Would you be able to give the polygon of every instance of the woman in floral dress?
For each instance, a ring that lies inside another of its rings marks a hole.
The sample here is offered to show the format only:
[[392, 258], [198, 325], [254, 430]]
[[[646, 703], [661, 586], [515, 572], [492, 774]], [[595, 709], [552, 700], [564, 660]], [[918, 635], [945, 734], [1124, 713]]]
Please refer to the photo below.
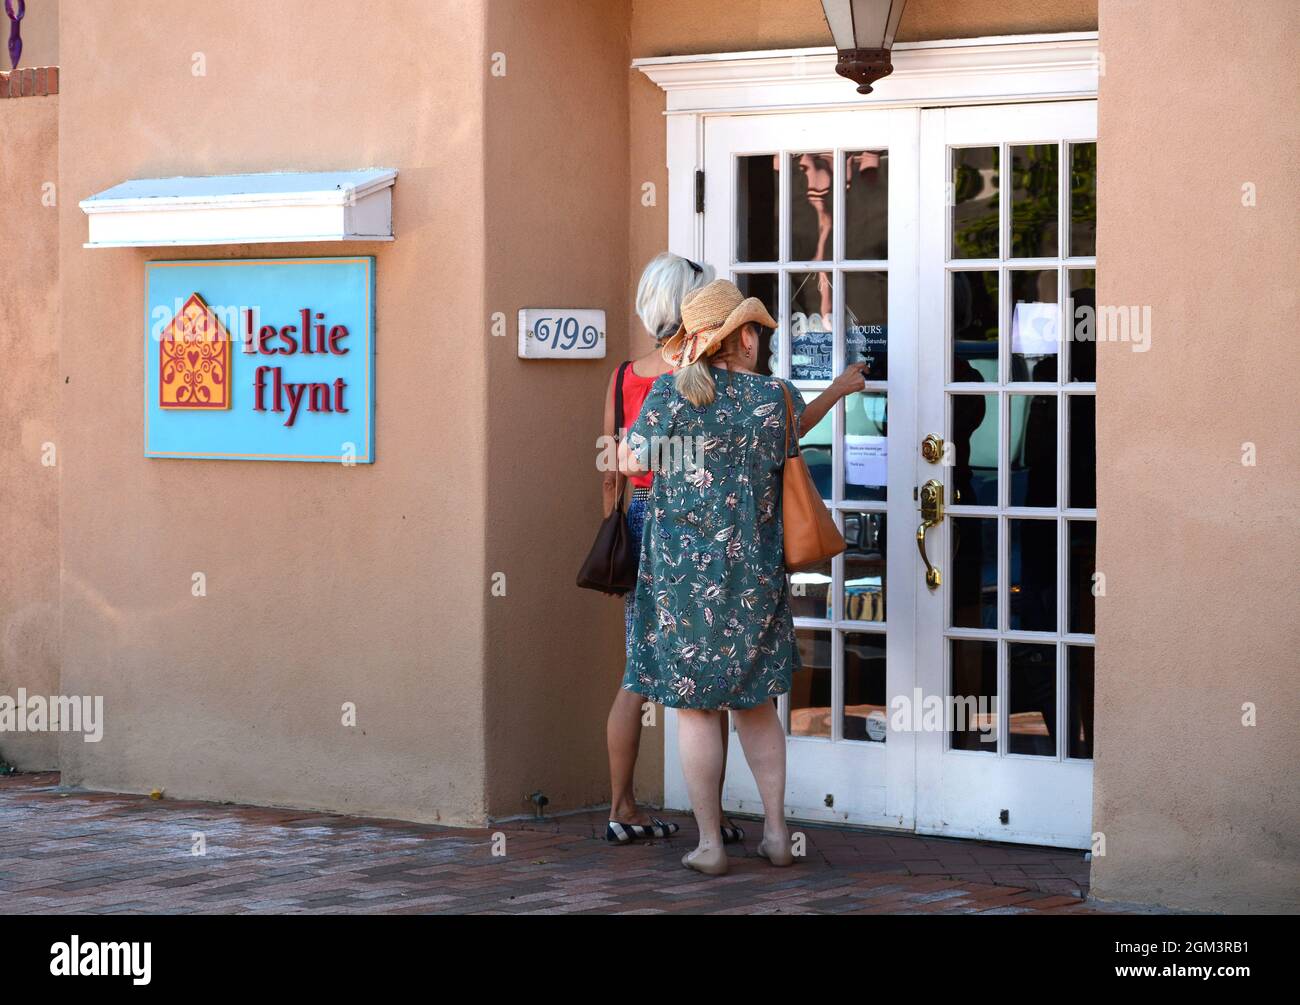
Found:
[[[763, 328], [777, 325], [757, 298], [746, 299], [732, 283], [720, 279], [687, 296], [682, 305], [683, 325], [662, 350], [676, 372], [657, 379], [619, 453], [626, 472], [655, 471], [645, 522], [624, 688], [679, 710], [680, 755], [700, 833], [699, 846], [682, 859], [685, 866], [713, 875], [727, 871], [717, 801], [724, 752], [717, 722], [721, 710], [730, 710], [765, 807], [764, 835], [757, 851], [776, 866], [793, 863], [784, 815], [785, 735], [772, 699], [790, 690], [792, 673], [800, 668], [783, 560], [781, 478], [787, 429], [785, 389], [789, 389], [796, 425], [789, 435], [796, 440], [805, 407], [801, 394], [786, 381], [756, 373]], [[810, 419], [820, 419], [840, 396], [863, 385], [861, 367], [853, 368], [807, 409]]]

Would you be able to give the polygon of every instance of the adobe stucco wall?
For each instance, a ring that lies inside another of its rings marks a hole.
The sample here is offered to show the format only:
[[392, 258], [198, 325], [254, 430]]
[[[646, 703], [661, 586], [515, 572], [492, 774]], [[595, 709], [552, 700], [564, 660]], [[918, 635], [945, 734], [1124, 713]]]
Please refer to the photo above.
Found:
[[[58, 518], [59, 451], [57, 442], [58, 356], [58, 96], [30, 97], [0, 100], [0, 262], [4, 262], [4, 277], [0, 282], [0, 362], [4, 369], [4, 392], [0, 396], [0, 577], [0, 695], [16, 699], [19, 689], [46, 697], [59, 693], [58, 636], [59, 609]], [[57, 738], [49, 732], [0, 734], [0, 758], [25, 769], [49, 769], [57, 763]]]
[[[732, 0], [726, 3], [691, 0], [632, 0], [631, 57], [643, 57], [831, 45], [820, 0]], [[900, 27], [898, 41], [1029, 33], [1096, 30], [1097, 0], [909, 0]], [[628, 96], [630, 128], [630, 266], [633, 286], [646, 262], [668, 245], [667, 161], [664, 93], [640, 72], [631, 71]], [[646, 731], [637, 773], [638, 793], [645, 791], [657, 799], [662, 797], [663, 748], [661, 731]], [[652, 344], [629, 307], [630, 350], [635, 355], [649, 351]], [[654, 207], [642, 205], [642, 185], [653, 182], [658, 196]]]
[[[1094, 828], [1106, 836], [1106, 854], [1092, 863], [1094, 896], [1214, 911], [1300, 910], [1300, 709], [1296, 693], [1300, 648], [1295, 605], [1300, 592], [1300, 426], [1297, 422], [1295, 375], [1300, 372], [1300, 341], [1296, 337], [1300, 143], [1300, 66], [1294, 57], [1300, 10], [1291, 0], [1266, 0], [1235, 8], [1228, 24], [1213, 0], [1100, 0], [1100, 32], [1106, 70], [1100, 85], [1098, 300], [1105, 305], [1151, 305], [1151, 350], [1134, 355], [1123, 342], [1101, 345], [1098, 356], [1098, 569], [1106, 575], [1107, 595], [1098, 605]], [[1242, 705], [1256, 707], [1257, 725], [1244, 726]], [[1255, 445], [1255, 466], [1242, 465], [1247, 443]], [[1256, 205], [1243, 206], [1243, 185], [1255, 190]]]
[[[484, 815], [483, 683], [486, 370], [483, 346], [482, 16], [479, 6], [400, 0], [356, 30], [357, 6], [344, 0], [282, 0], [271, 15], [260, 1], [122, 0], [113, 4], [64, 3], [61, 12], [60, 181], [62, 557], [62, 686], [65, 693], [105, 695], [108, 727], [99, 745], [64, 737], [60, 753], [67, 783], [134, 792], [162, 786], [168, 795], [314, 807], [432, 821], [479, 823]], [[141, 444], [143, 264], [149, 258], [321, 254], [371, 253], [377, 257], [376, 465], [145, 460]], [[85, 250], [86, 221], [76, 201], [128, 178], [268, 170], [315, 170], [396, 166], [394, 244]], [[357, 703], [358, 727], [342, 727], [340, 706]], [[206, 574], [207, 597], [191, 596], [191, 575]], [[192, 74], [196, 52], [206, 61], [206, 76]]]
[[[504, 55], [505, 76], [490, 76], [486, 84], [486, 314], [505, 314], [506, 337], [487, 339], [487, 570], [505, 576], [505, 595], [489, 597], [486, 610], [486, 681], [489, 808], [499, 818], [532, 811], [526, 795], [541, 790], [551, 802], [548, 812], [609, 802], [604, 719], [621, 680], [623, 661], [623, 601], [574, 586], [602, 515], [596, 448], [610, 367], [626, 356], [628, 287], [627, 30], [626, 4], [603, 3], [598, 18], [585, 0], [490, 0], [486, 36], [487, 53]], [[517, 358], [517, 312], [522, 307], [604, 307], [609, 322], [607, 360], [525, 361]]]

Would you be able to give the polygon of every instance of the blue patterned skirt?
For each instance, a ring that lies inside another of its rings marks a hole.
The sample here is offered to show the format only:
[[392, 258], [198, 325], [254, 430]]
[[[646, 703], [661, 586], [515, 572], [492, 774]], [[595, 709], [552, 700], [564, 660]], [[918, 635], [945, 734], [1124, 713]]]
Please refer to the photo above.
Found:
[[[650, 491], [649, 487], [635, 487], [626, 514], [628, 526], [634, 542], [639, 546], [642, 537], [645, 520], [645, 514]], [[632, 646], [633, 615], [636, 590], [632, 589], [625, 596], [625, 648], [629, 654]]]

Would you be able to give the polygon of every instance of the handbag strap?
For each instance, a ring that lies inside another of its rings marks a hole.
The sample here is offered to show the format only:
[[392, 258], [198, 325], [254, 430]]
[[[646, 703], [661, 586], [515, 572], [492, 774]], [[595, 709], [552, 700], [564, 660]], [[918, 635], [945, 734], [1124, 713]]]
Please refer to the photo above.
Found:
[[[624, 431], [623, 427], [625, 418], [623, 396], [623, 388], [625, 371], [631, 366], [632, 360], [622, 362], [617, 372], [614, 390], [615, 434], [616, 445], [622, 442]], [[624, 495], [626, 484], [626, 478], [616, 464], [616, 508], [622, 510], [624, 506]]]
[[800, 452], [800, 448], [797, 438], [795, 442], [793, 454], [790, 450], [790, 431], [794, 424], [793, 405], [788, 385], [782, 379], [780, 383], [784, 395], [786, 407], [785, 442], [783, 453], [786, 458], [798, 456]]

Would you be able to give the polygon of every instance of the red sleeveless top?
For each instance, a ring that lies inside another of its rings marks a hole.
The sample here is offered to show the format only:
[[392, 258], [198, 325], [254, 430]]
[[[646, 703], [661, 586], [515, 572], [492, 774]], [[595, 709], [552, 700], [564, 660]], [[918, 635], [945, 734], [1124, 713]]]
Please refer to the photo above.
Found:
[[[630, 429], [636, 420], [657, 376], [643, 377], [635, 373], [633, 368], [630, 364], [624, 371], [623, 382], [623, 403], [624, 421], [626, 428]], [[643, 474], [629, 477], [630, 482], [635, 488], [651, 486], [653, 479], [653, 471]]]

